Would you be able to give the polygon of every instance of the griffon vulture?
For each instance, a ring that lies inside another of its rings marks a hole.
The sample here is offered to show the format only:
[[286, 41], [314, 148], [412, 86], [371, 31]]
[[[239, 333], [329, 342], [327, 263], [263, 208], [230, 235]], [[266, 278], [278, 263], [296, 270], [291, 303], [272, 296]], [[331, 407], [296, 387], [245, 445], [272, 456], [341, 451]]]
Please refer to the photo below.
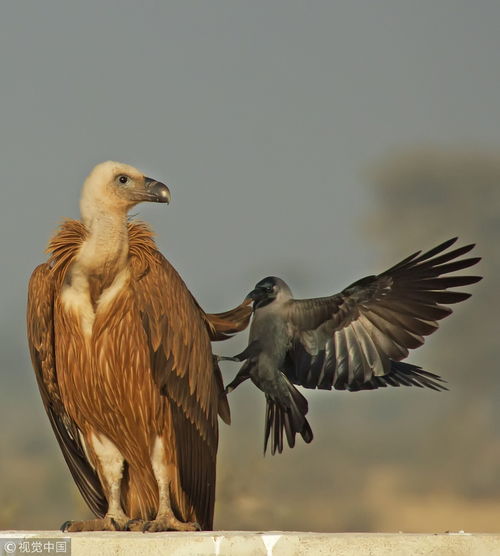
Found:
[[300, 433], [306, 443], [311, 442], [313, 435], [306, 416], [309, 407], [306, 399], [293, 385], [309, 388], [347, 390], [351, 391], [370, 390], [388, 386], [413, 386], [444, 390], [440, 377], [415, 365], [402, 362], [412, 349], [424, 344], [424, 337], [438, 329], [437, 322], [453, 312], [446, 305], [466, 300], [471, 294], [448, 290], [477, 282], [482, 277], [451, 274], [477, 264], [480, 258], [458, 258], [470, 251], [474, 244], [447, 251], [457, 238], [445, 242], [425, 253], [417, 252], [381, 274], [364, 278], [352, 284], [338, 294], [321, 298], [295, 300], [287, 284], [279, 278], [268, 277], [260, 281], [247, 297], [253, 304], [253, 314], [248, 347], [240, 354], [233, 357], [219, 357], [220, 360], [245, 361], [235, 378], [225, 389], [228, 393], [248, 378], [266, 394], [265, 438], [264, 452], [271, 437], [271, 453], [283, 450], [283, 430], [290, 447], [294, 447], [296, 434]]
[[146, 177], [132, 166], [108, 161], [95, 167], [84, 183], [81, 201], [81, 221], [67, 220], [48, 244], [49, 261], [35, 268], [30, 281], [28, 300], [28, 336], [32, 360], [42, 400], [62, 452], [83, 498], [97, 518], [86, 521], [67, 521], [62, 528], [67, 531], [131, 529], [149, 531], [212, 529], [218, 436], [218, 414], [226, 423], [231, 418], [220, 372], [209, 341], [224, 339], [247, 326], [251, 311], [247, 303], [220, 315], [205, 314], [170, 263], [158, 252], [150, 230], [144, 223], [127, 220], [127, 211], [142, 201], [168, 203], [171, 195], [166, 185]]

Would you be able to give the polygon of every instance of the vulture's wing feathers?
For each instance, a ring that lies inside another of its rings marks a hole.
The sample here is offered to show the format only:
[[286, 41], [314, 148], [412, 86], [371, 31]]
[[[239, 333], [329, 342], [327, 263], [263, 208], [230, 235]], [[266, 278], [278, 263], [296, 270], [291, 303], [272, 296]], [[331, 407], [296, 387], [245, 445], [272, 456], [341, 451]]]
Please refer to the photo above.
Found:
[[175, 433], [171, 458], [178, 458], [181, 485], [173, 484], [181, 505], [180, 511], [185, 516], [189, 515], [189, 506], [195, 507], [202, 529], [211, 529], [215, 492], [215, 466], [218, 437], [217, 411], [225, 421], [229, 421], [229, 408], [224, 391], [221, 373], [211, 353], [210, 336], [211, 332], [204, 314], [175, 270], [159, 252], [155, 251], [148, 271], [136, 282], [136, 297], [148, 343], [154, 379], [161, 393], [168, 399]]
[[468, 245], [452, 250], [448, 248], [456, 242], [455, 237], [424, 253], [417, 252], [381, 274], [364, 278], [352, 284], [340, 293], [329, 297], [290, 301], [287, 316], [295, 331], [293, 345], [287, 356], [285, 372], [293, 382], [309, 388], [358, 390], [403, 385], [443, 389], [438, 376], [401, 361], [408, 356], [409, 350], [422, 345], [425, 337], [438, 329], [438, 321], [453, 312], [446, 305], [456, 303], [468, 298], [471, 294], [448, 289], [476, 283], [482, 277], [449, 274], [471, 267], [478, 262], [480, 258], [463, 258], [475, 245]]
[[28, 328], [28, 339], [31, 357], [43, 403], [53, 429], [71, 473], [84, 499], [95, 515], [103, 517], [107, 510], [107, 502], [98, 476], [88, 460], [81, 442], [78, 428], [65, 411], [60, 395], [55, 364], [53, 320], [54, 286], [49, 264], [42, 264], [35, 269], [31, 277], [29, 286], [27, 316]]
[[228, 339], [233, 335], [243, 330], [248, 326], [252, 313], [251, 299], [245, 299], [242, 303], [233, 309], [222, 313], [210, 314], [205, 315], [210, 327], [212, 341], [218, 341]]

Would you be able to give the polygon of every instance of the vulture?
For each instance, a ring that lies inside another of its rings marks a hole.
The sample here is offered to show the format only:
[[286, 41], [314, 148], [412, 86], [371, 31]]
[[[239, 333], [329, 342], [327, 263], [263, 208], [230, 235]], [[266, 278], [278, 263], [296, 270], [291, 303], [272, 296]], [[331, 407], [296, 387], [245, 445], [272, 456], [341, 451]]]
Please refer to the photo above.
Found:
[[221, 314], [205, 314], [175, 270], [157, 249], [150, 229], [142, 222], [128, 219], [127, 212], [142, 201], [169, 203], [169, 188], [128, 165], [110, 161], [97, 165], [84, 182], [81, 199], [81, 221], [66, 220], [48, 244], [48, 260], [34, 270], [28, 287], [27, 330], [31, 357], [43, 404], [71, 474], [95, 519], [64, 522], [62, 529], [70, 532], [104, 530], [185, 531], [212, 529], [213, 521], [218, 435], [218, 415], [229, 424], [230, 412], [218, 363], [211, 350], [211, 340], [224, 340], [247, 326], [252, 312], [248, 302]]
[[331, 296], [311, 299], [294, 299], [288, 285], [280, 278], [268, 277], [258, 282], [247, 298], [254, 306], [247, 349], [233, 357], [218, 357], [219, 360], [245, 361], [234, 380], [225, 388], [228, 393], [248, 378], [265, 393], [266, 403], [264, 453], [271, 438], [271, 453], [282, 452], [284, 432], [289, 446], [294, 447], [296, 434], [300, 434], [306, 443], [312, 442], [313, 434], [307, 419], [308, 402], [294, 385], [315, 389], [359, 391], [394, 386], [413, 386], [445, 391], [442, 378], [415, 365], [403, 362], [410, 350], [424, 344], [424, 337], [438, 329], [438, 322], [452, 312], [447, 305], [460, 302], [468, 298], [470, 294], [449, 289], [476, 283], [481, 277], [453, 273], [474, 266], [480, 258], [463, 258], [475, 245], [469, 245], [449, 250], [458, 238], [453, 238], [424, 253], [415, 253], [379, 275], [368, 276], [355, 282], [339, 293]]

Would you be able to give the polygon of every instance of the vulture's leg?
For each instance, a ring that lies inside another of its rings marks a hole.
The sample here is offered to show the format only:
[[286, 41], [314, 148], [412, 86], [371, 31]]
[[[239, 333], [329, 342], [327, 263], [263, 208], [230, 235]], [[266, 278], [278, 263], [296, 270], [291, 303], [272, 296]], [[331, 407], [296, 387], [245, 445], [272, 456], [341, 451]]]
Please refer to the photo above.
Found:
[[168, 472], [168, 468], [165, 459], [165, 451], [162, 438], [157, 436], [151, 458], [154, 474], [158, 484], [159, 494], [159, 503], [157, 515], [154, 520], [145, 522], [142, 528], [143, 532], [180, 531], [196, 531], [201, 529], [197, 523], [193, 522], [183, 522], [177, 519], [174, 514], [171, 506], [170, 495], [170, 480]]
[[93, 450], [97, 458], [99, 475], [105, 490], [108, 503], [108, 509], [106, 515], [101, 519], [97, 519], [82, 521], [67, 521], [60, 527], [64, 531], [72, 532], [89, 531], [112, 530], [124, 530], [130, 519], [124, 512], [121, 505], [121, 482], [123, 473], [124, 459], [117, 447], [108, 439], [105, 436], [92, 434], [91, 441]]

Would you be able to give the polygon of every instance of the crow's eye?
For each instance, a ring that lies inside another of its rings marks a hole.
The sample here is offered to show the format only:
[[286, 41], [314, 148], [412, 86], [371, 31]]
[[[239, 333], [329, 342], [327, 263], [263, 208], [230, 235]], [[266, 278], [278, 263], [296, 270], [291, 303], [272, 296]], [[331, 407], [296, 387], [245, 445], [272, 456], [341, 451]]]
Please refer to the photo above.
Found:
[[119, 176], [118, 180], [121, 184], [125, 184], [127, 183], [129, 178], [127, 176], [123, 175], [122, 175], [120, 176]]

